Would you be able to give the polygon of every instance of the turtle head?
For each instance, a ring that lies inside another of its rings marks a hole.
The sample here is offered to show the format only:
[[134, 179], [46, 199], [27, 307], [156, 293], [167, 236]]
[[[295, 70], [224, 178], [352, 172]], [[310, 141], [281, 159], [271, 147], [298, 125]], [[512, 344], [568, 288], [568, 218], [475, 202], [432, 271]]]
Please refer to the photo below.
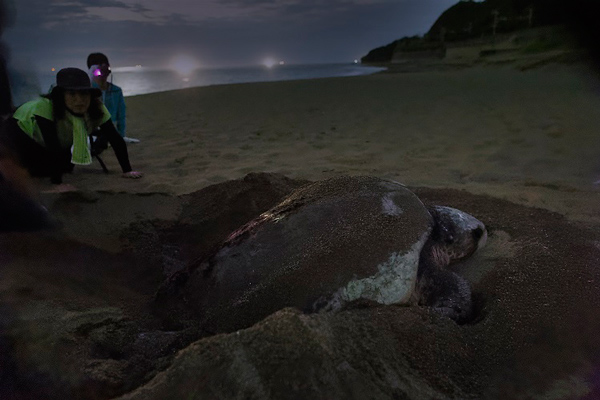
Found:
[[442, 206], [429, 207], [429, 211], [433, 218], [434, 224], [430, 239], [435, 243], [436, 247], [447, 255], [450, 263], [456, 262], [469, 256], [479, 248], [484, 245], [487, 239], [487, 231], [483, 223], [471, 215], [454, 208]]

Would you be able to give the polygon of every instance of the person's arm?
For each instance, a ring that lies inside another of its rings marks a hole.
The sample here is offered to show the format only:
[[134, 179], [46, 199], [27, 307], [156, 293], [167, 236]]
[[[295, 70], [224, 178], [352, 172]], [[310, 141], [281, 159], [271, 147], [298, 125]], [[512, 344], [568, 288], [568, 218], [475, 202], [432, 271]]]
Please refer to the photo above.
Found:
[[120, 165], [124, 174], [133, 171], [129, 161], [129, 158], [126, 144], [122, 137], [120, 136], [111, 120], [110, 119], [99, 127], [98, 136], [103, 137], [109, 142], [114, 151]]
[[121, 136], [124, 137], [126, 136], [126, 107], [123, 94], [121, 89], [119, 89], [117, 97], [118, 99], [117, 106], [116, 127]]

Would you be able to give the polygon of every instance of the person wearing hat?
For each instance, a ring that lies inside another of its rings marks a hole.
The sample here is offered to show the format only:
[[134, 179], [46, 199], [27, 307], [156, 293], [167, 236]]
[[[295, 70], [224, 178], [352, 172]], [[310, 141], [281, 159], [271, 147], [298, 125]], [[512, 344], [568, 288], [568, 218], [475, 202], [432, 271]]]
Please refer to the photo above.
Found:
[[87, 59], [87, 65], [92, 83], [92, 87], [99, 88], [102, 92], [102, 100], [109, 112], [112, 120], [117, 130], [126, 143], [138, 143], [139, 139], [130, 138], [126, 136], [126, 107], [122, 90], [120, 87], [108, 81], [111, 71], [109, 62], [107, 56], [102, 53], [91, 53]]
[[9, 121], [4, 141], [7, 146], [32, 176], [49, 176], [52, 183], [57, 185], [53, 191], [58, 192], [75, 190], [74, 186], [62, 183], [62, 175], [66, 172], [71, 172], [75, 165], [88, 165], [92, 163], [92, 156], [100, 153], [110, 143], [120, 165], [125, 178], [141, 178], [143, 173], [132, 170], [125, 142], [112, 123], [109, 112], [100, 100], [101, 90], [93, 88], [86, 72], [76, 68], [63, 68], [56, 74], [56, 84], [50, 93], [20, 106]]

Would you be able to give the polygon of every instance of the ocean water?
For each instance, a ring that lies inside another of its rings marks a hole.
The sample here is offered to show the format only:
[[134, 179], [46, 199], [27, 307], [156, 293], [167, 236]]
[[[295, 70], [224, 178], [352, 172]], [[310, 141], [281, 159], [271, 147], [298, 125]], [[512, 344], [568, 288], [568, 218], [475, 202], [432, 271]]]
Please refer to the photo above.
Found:
[[[385, 68], [365, 66], [358, 64], [313, 64], [309, 65], [279, 65], [269, 68], [263, 66], [211, 69], [199, 69], [185, 75], [172, 70], [161, 70], [141, 68], [116, 68], [111, 75], [113, 83], [121, 87], [125, 96], [130, 96], [192, 87], [251, 82], [261, 82], [333, 77], [352, 76], [370, 74], [383, 70]], [[40, 73], [38, 77], [41, 93], [46, 92], [55, 79], [55, 73]]]

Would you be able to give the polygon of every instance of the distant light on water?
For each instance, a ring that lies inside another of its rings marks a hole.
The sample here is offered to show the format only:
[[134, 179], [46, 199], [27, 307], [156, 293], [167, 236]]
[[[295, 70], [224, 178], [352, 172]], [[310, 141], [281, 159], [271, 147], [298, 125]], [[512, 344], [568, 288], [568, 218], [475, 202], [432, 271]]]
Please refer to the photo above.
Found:
[[268, 68], [273, 68], [271, 67], [275, 66], [276, 62], [274, 59], [270, 58], [266, 58], [263, 62], [264, 63], [262, 64]]
[[190, 56], [186, 55], [180, 55], [176, 56], [170, 64], [171, 69], [175, 70], [175, 71], [184, 76], [191, 75], [189, 74], [198, 68], [198, 64], [196, 60]]
[[282, 61], [276, 61], [275, 59], [268, 57], [270, 58], [265, 58], [261, 64], [270, 69], [277, 65], [283, 66], [284, 64], [285, 66], [285, 61], [281, 60]]
[[[332, 77], [340, 77], [371, 74], [385, 69], [386, 68], [357, 65], [350, 62], [333, 64], [292, 64], [285, 62], [283, 66], [279, 66], [279, 62], [276, 58], [271, 69], [266, 68], [264, 64], [246, 67], [204, 68], [193, 71], [186, 76], [172, 68], [159, 68], [145, 65], [141, 67], [134, 66], [120, 67], [113, 68], [113, 82], [121, 87], [125, 96], [129, 96], [194, 87], [228, 84], [255, 82], [280, 81]], [[49, 87], [55, 80], [55, 73], [48, 71], [40, 75], [41, 87]], [[33, 95], [37, 95], [41, 91], [35, 91]], [[30, 99], [25, 97], [23, 102]]]

